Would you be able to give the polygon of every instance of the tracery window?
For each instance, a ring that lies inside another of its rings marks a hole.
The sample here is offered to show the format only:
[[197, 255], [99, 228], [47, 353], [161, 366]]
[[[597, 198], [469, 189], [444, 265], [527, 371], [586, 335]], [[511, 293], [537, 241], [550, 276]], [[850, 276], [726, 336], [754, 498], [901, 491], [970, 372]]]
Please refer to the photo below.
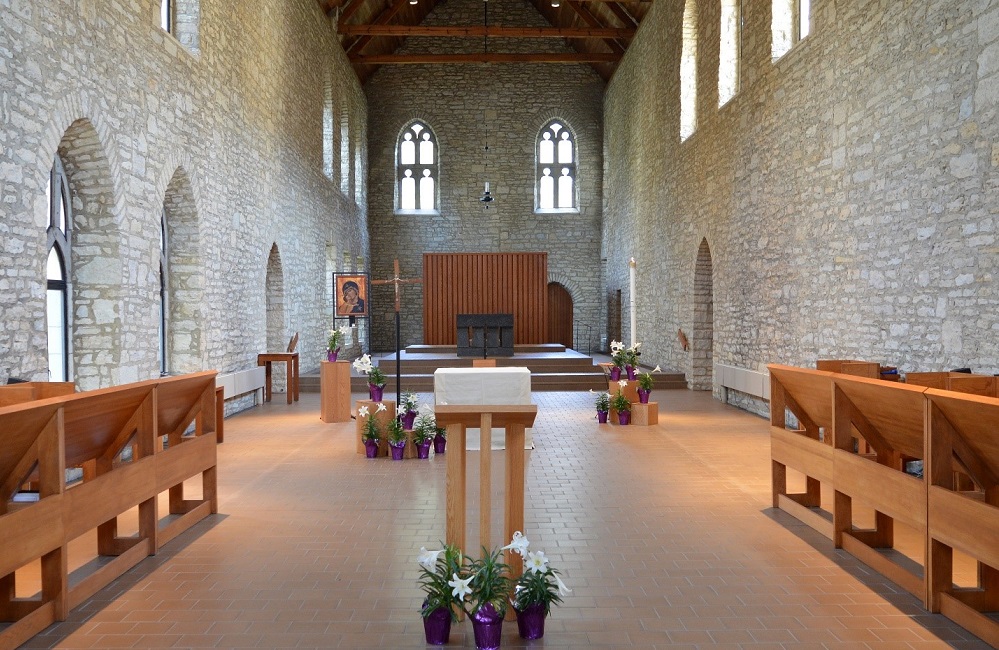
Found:
[[57, 156], [50, 172], [47, 190], [49, 218], [47, 230], [46, 293], [47, 344], [50, 381], [71, 381], [70, 326], [69, 298], [70, 294], [70, 254], [72, 218], [68, 181], [61, 161]]
[[540, 211], [547, 210], [578, 210], [577, 191], [577, 156], [576, 143], [571, 129], [560, 120], [553, 120], [544, 126], [539, 133], [536, 148], [536, 209]]
[[397, 170], [396, 205], [398, 211], [409, 212], [418, 211], [429, 212], [438, 211], [439, 177], [439, 153], [437, 141], [431, 129], [424, 122], [414, 121], [405, 128], [400, 135], [397, 148]]

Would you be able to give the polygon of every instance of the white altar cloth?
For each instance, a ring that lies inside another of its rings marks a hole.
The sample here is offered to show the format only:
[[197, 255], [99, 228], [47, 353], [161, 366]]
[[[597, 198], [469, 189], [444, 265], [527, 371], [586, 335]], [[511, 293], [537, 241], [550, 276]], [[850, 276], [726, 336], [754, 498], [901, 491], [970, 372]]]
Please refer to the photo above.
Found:
[[[480, 405], [513, 405], [532, 404], [531, 395], [531, 376], [529, 368], [519, 367], [504, 367], [500, 368], [440, 368], [435, 371], [434, 376], [435, 403], [455, 405], [471, 404]], [[466, 449], [479, 450], [479, 429], [467, 428], [466, 433]], [[492, 449], [505, 449], [505, 430], [495, 427], [492, 432]], [[532, 432], [529, 427], [525, 433], [525, 449], [534, 449]]]

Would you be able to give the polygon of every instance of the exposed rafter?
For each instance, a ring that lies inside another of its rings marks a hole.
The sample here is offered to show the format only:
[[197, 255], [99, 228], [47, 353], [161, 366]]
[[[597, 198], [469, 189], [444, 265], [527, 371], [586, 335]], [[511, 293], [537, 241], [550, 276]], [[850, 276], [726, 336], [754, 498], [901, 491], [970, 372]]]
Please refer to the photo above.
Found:
[[[591, 28], [601, 28], [605, 27], [589, 10], [577, 3], [568, 3], [572, 10]], [[625, 49], [613, 39], [604, 39], [605, 44], [616, 54], [623, 55]]]
[[[396, 0], [380, 14], [373, 24], [378, 25], [384, 25], [389, 23], [402, 9], [408, 5], [409, 0]], [[344, 50], [349, 54], [352, 52], [360, 52], [371, 40], [373, 36], [361, 36], [347, 46]]]
[[460, 54], [415, 54], [399, 55], [395, 54], [373, 55], [351, 55], [347, 58], [353, 63], [364, 65], [408, 64], [471, 64], [494, 63], [559, 63], [568, 64], [617, 62], [620, 58], [620, 54], [610, 53], [464, 53]]
[[623, 25], [627, 27], [637, 27], [638, 23], [626, 10], [619, 2], [609, 2], [605, 5]]
[[634, 37], [635, 29], [606, 28], [514, 27], [490, 26], [436, 26], [382, 25], [378, 24], [360, 25], [340, 25], [338, 32], [344, 35], [353, 36], [367, 35], [372, 37], [385, 36], [407, 37], [412, 36], [439, 37], [542, 38], [557, 38], [578, 39], [582, 38], [617, 39], [626, 39]]

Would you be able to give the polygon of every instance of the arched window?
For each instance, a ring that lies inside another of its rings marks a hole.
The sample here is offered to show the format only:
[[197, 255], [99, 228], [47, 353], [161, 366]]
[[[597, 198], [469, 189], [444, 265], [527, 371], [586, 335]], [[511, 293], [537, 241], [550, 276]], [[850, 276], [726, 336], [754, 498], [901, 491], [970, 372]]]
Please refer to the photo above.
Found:
[[400, 135], [397, 147], [397, 210], [405, 212], [419, 211], [430, 212], [438, 210], [438, 172], [439, 152], [436, 139], [431, 129], [424, 123], [416, 121], [407, 126]]
[[46, 293], [47, 340], [50, 381], [71, 381], [71, 376], [69, 287], [72, 216], [70, 206], [68, 181], [60, 159], [56, 156], [49, 178], [47, 190], [49, 217], [47, 230]]
[[161, 0], [160, 13], [160, 22], [161, 28], [169, 33], [173, 33], [173, 25], [172, 4], [171, 0]]
[[721, 12], [718, 83], [719, 106], [726, 104], [738, 91], [739, 86], [741, 30], [740, 0], [721, 0]]
[[683, 19], [683, 25], [680, 66], [680, 135], [681, 141], [685, 140], [695, 133], [697, 123], [697, 45], [698, 29], [697, 20], [698, 14], [695, 0], [686, 0]]
[[574, 137], [570, 128], [561, 121], [553, 120], [544, 126], [539, 134], [536, 146], [536, 210], [578, 210], [576, 179], [578, 154]]
[[810, 32], [811, 21], [810, 0], [773, 0], [772, 9], [772, 59], [777, 60], [785, 54], [797, 43], [808, 36]]
[[168, 371], [168, 344], [169, 284], [169, 268], [168, 264], [169, 254], [169, 245], [167, 225], [167, 215], [164, 207], [161, 213], [160, 236], [160, 254], [159, 264], [160, 278], [159, 297], [160, 309], [158, 347], [160, 371], [161, 375], [166, 375]]

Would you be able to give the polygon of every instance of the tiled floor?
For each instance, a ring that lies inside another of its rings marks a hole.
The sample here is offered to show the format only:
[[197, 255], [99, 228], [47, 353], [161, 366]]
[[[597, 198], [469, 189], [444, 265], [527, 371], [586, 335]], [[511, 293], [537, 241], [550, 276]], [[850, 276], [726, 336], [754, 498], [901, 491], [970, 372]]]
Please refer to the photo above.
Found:
[[[526, 533], [534, 549], [543, 549], [574, 591], [549, 619], [543, 641], [521, 642], [512, 623], [504, 627], [503, 647], [618, 648], [988, 648], [942, 616], [926, 614], [916, 600], [788, 516], [770, 509], [768, 422], [694, 392], [659, 391], [660, 425], [646, 428], [596, 425], [588, 393], [534, 393], [540, 410], [527, 465]], [[280, 400], [226, 420], [226, 442], [219, 447], [221, 514], [201, 524], [73, 612], [70, 621], [49, 628], [25, 647], [94, 648], [132, 647], [309, 648], [397, 648], [424, 647], [416, 555], [421, 545], [432, 549], [444, 535], [444, 457], [398, 462], [355, 455], [354, 424], [326, 425], [318, 419], [318, 395], [306, 395], [292, 407]], [[473, 647], [468, 621], [452, 630], [451, 647]]]

